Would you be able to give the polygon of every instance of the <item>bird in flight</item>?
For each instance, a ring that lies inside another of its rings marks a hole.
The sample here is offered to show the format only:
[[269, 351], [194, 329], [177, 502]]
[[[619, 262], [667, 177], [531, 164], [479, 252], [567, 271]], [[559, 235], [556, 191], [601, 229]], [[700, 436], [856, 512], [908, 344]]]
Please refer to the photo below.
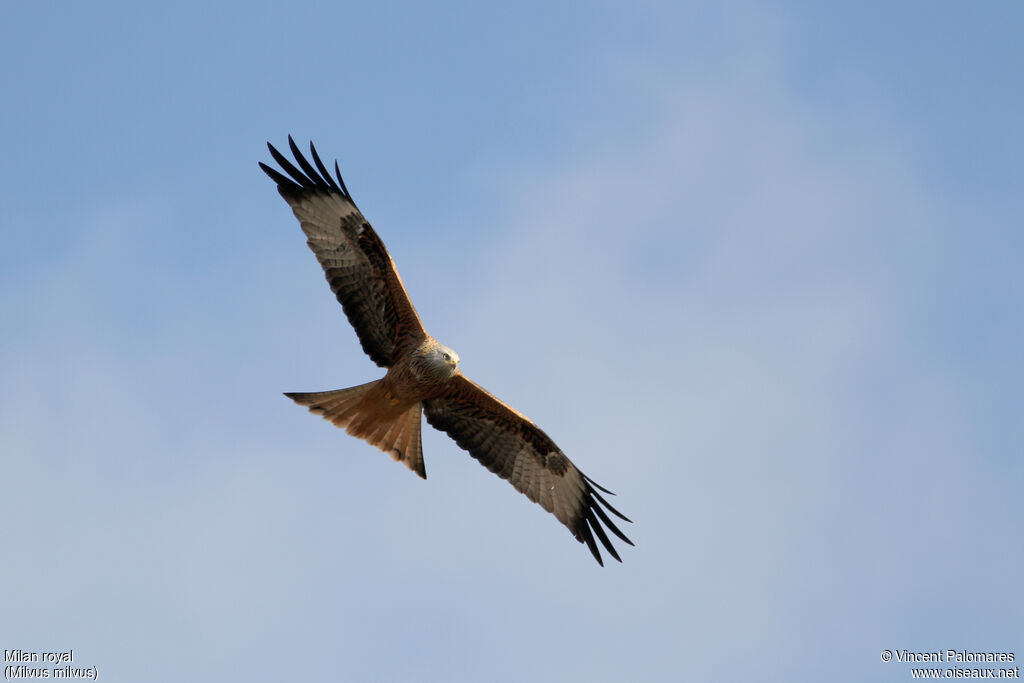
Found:
[[628, 545], [633, 545], [607, 514], [629, 521], [600, 494], [612, 494], [582, 473], [541, 429], [530, 420], [464, 376], [459, 367], [459, 355], [427, 334], [382, 240], [357, 208], [335, 162], [333, 179], [311, 142], [312, 165], [289, 136], [288, 143], [298, 168], [268, 142], [270, 154], [284, 172], [260, 163], [296, 216], [330, 286], [371, 360], [388, 371], [382, 379], [345, 389], [307, 393], [285, 393], [293, 401], [389, 454], [421, 477], [426, 478], [421, 442], [421, 412], [432, 426], [444, 432], [492, 472], [500, 476], [563, 523], [580, 543], [585, 543], [599, 564], [604, 565], [597, 540], [615, 560], [622, 562], [604, 527]]

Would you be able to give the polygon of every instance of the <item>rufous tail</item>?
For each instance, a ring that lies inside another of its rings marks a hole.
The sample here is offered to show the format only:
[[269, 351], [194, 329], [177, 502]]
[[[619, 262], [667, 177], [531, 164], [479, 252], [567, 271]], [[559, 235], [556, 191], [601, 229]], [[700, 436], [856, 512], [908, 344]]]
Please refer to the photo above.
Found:
[[421, 442], [421, 403], [417, 402], [411, 405], [397, 402], [384, 392], [378, 381], [340, 390], [306, 393], [284, 393], [298, 404], [305, 406], [313, 413], [322, 416], [336, 426], [346, 429], [349, 434], [362, 439], [388, 453], [394, 460], [402, 462], [421, 477], [426, 478]]

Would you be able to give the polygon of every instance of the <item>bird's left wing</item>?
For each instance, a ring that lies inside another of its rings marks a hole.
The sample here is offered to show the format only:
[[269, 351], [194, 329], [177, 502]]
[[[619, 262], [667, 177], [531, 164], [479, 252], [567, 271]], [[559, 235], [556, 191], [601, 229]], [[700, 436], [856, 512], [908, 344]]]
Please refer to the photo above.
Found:
[[460, 374], [447, 383], [444, 394], [424, 401], [424, 413], [430, 425], [445, 432], [482, 464], [551, 513], [569, 529], [577, 540], [587, 545], [598, 562], [603, 565], [601, 554], [595, 541], [595, 536], [615, 559], [621, 561], [602, 525], [630, 545], [634, 545], [615, 525], [603, 508], [626, 521], [630, 521], [607, 502], [599, 491], [612, 495], [580, 472], [551, 439], [530, 420]]
[[380, 238], [355, 205], [335, 163], [336, 183], [311, 144], [310, 149], [316, 168], [304, 157], [289, 135], [290, 149], [301, 171], [268, 142], [270, 153], [287, 175], [263, 163], [258, 164], [266, 174], [277, 183], [278, 191], [291, 207], [307, 237], [307, 242], [323, 268], [326, 278], [357, 334], [363, 349], [377, 365], [389, 368], [396, 358], [424, 340], [427, 335], [392, 260]]

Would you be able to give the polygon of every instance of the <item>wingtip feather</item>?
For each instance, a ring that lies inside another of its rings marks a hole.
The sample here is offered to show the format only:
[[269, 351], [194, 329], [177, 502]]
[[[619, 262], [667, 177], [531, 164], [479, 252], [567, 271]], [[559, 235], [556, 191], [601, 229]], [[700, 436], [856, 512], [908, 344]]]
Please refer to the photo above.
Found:
[[341, 175], [339, 166], [337, 160], [335, 160], [335, 173], [338, 181], [343, 191], [350, 201], [352, 201], [351, 194], [347, 188]]
[[594, 507], [588, 511], [586, 521], [611, 556], [621, 563], [622, 561], [607, 535], [594, 515]]
[[321, 177], [327, 182], [330, 187], [350, 199], [347, 193], [341, 189], [331, 176], [321, 159], [312, 141], [310, 141], [310, 151]]
[[584, 520], [581, 520], [581, 524], [577, 533], [577, 538], [581, 543], [585, 543], [600, 566], [604, 566], [603, 560], [592, 533]]
[[279, 191], [286, 195], [296, 195], [305, 190], [322, 190], [339, 193], [355, 206], [355, 203], [341, 175], [339, 164], [335, 160], [334, 173], [337, 181], [333, 178], [317, 152], [315, 146], [310, 141], [310, 152], [314, 163], [310, 163], [302, 153], [290, 133], [287, 137], [289, 149], [295, 159], [294, 164], [268, 140], [267, 147], [272, 157], [287, 176], [261, 162], [260, 166], [278, 185]]

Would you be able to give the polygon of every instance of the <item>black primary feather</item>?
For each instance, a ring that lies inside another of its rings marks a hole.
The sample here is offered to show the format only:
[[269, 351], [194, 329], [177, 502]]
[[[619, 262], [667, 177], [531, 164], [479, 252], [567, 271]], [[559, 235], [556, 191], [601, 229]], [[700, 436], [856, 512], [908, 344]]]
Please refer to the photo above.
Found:
[[259, 166], [278, 186], [281, 193], [294, 196], [300, 194], [302, 190], [318, 189], [330, 192], [337, 192], [354, 205], [356, 205], [342, 178], [338, 162], [335, 160], [335, 169], [336, 183], [320, 158], [312, 142], [310, 144], [310, 151], [316, 167], [311, 164], [301, 152], [290, 134], [288, 138], [289, 147], [301, 169], [297, 167], [268, 141], [267, 146], [273, 158], [288, 175], [287, 176], [259, 161]]

